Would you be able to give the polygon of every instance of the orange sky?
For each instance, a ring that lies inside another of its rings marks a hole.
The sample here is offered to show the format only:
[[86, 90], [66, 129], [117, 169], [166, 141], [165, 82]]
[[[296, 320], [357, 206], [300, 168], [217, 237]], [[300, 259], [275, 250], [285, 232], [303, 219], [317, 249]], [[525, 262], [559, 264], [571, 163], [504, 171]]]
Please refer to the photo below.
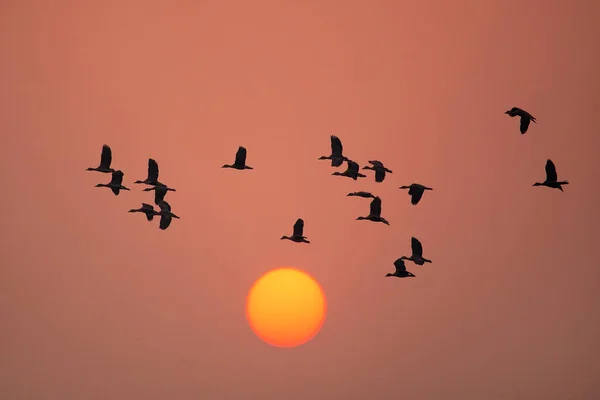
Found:
[[[4, 188], [0, 281], [0, 398], [9, 400], [258, 399], [272, 400], [436, 399], [590, 399], [600, 397], [600, 269], [592, 251], [600, 236], [598, 136], [599, 3], [591, 1], [250, 1], [98, 1], [94, 2], [7, 0], [0, 2], [0, 173]], [[301, 267], [319, 280], [328, 297], [328, 318], [317, 338], [297, 349], [272, 348], [255, 337], [245, 320], [244, 303], [248, 288], [263, 272], [278, 266]], [[145, 178], [148, 156], [158, 160], [162, 180], [178, 190], [167, 197], [179, 219], [165, 232], [126, 211], [153, 197], [131, 181]], [[333, 169], [317, 157], [329, 154], [329, 134], [341, 137], [346, 155], [364, 165], [368, 159], [381, 159], [394, 173], [376, 185], [371, 172], [360, 183], [330, 175]], [[93, 187], [110, 176], [83, 170], [96, 165], [104, 142], [113, 148], [113, 166], [123, 170], [129, 191], [116, 197], [107, 189]], [[385, 279], [396, 258], [409, 252], [411, 235], [420, 238], [432, 264], [421, 267], [408, 263], [415, 279]], [[354, 220], [368, 212], [368, 200], [344, 197], [352, 190], [371, 190], [383, 198], [383, 214], [392, 226]], [[564, 192], [530, 185], [543, 178], [546, 158], [554, 160], [560, 177], [570, 181]], [[517, 122], [502, 113], [513, 106], [523, 107], [539, 120], [520, 136]], [[414, 181], [433, 187], [416, 208], [398, 187]], [[253, 172], [219, 168], [232, 161], [238, 145], [245, 145]], [[302, 216], [310, 245], [279, 241]]]

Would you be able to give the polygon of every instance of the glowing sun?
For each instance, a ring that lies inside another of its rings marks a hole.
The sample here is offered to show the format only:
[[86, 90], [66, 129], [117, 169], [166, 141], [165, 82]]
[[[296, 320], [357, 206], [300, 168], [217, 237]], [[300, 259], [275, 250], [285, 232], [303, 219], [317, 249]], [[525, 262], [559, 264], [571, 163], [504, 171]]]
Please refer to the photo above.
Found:
[[257, 336], [269, 344], [279, 347], [294, 347], [305, 343], [313, 338], [320, 330], [326, 317], [326, 300], [322, 288], [315, 279], [305, 272], [292, 268], [279, 268], [266, 273], [255, 282], [249, 292], [246, 305], [246, 316], [251, 328]]

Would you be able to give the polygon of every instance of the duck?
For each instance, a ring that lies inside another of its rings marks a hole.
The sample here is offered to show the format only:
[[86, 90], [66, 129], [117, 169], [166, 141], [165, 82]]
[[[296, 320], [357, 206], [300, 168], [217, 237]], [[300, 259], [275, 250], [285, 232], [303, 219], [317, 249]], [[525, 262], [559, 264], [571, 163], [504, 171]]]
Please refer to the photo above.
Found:
[[426, 263], [431, 263], [432, 261], [423, 257], [423, 248], [421, 242], [416, 238], [412, 236], [411, 241], [412, 254], [410, 257], [402, 256], [401, 259], [405, 260], [409, 260], [413, 262], [418, 265], [423, 265]]
[[546, 176], [546, 180], [543, 182], [537, 182], [532, 185], [535, 186], [545, 186], [551, 188], [558, 189], [562, 192], [564, 192], [562, 186], [570, 183], [566, 181], [558, 181], [556, 169], [554, 164], [552, 160], [548, 159], [545, 166]]
[[131, 209], [127, 212], [131, 213], [135, 213], [139, 212], [145, 214], [148, 221], [152, 221], [155, 215], [159, 215], [160, 214], [156, 211], [155, 211], [153, 206], [149, 204], [143, 203], [142, 202], [142, 207], [138, 209]]
[[231, 165], [227, 164], [223, 165], [222, 168], [231, 168], [239, 170], [249, 169], [252, 170], [253, 168], [247, 165], [246, 166], [246, 161], [247, 151], [245, 147], [241, 146], [240, 145], [236, 153], [234, 164]]
[[100, 163], [98, 167], [92, 167], [85, 169], [88, 171], [95, 171], [105, 173], [112, 173], [116, 171], [111, 167], [112, 159], [112, 153], [111, 149], [108, 145], [104, 144], [102, 148], [101, 157]]
[[164, 197], [165, 197], [168, 191], [177, 191], [164, 185], [155, 185], [155, 186], [148, 188], [143, 189], [143, 191], [155, 191], [155, 197], [154, 201], [157, 206], [160, 202], [164, 201]]
[[366, 198], [375, 198], [376, 196], [369, 192], [363, 191], [359, 191], [355, 192], [352, 192], [347, 194], [347, 196], [350, 196]]
[[[154, 159], [150, 158], [148, 160], [148, 167], [147, 178], [144, 180], [137, 180], [133, 183], [138, 184], [144, 184], [153, 186], [168, 186], [158, 181], [159, 174], [159, 170], [158, 163]], [[167, 190], [175, 191], [175, 189], [169, 188], [167, 187]]]
[[425, 190], [433, 190], [433, 189], [417, 183], [414, 183], [408, 186], [401, 186], [400, 189], [409, 189], [408, 193], [411, 197], [411, 204], [413, 205], [417, 205], [421, 199], [423, 195]]
[[364, 217], [360, 216], [355, 219], [358, 220], [367, 220], [375, 222], [381, 222], [387, 225], [390, 225], [388, 221], [380, 215], [381, 213], [381, 206], [382, 202], [379, 197], [375, 197], [370, 204], [370, 212], [368, 216]]
[[359, 172], [359, 164], [351, 160], [347, 160], [347, 166], [348, 164], [346, 171], [342, 172], [338, 172], [338, 171], [332, 173], [332, 175], [338, 176], [342, 176], [352, 178], [353, 180], [357, 180], [358, 176], [359, 177], [363, 178], [367, 176]]
[[416, 276], [412, 273], [406, 270], [405, 262], [401, 257], [394, 262], [395, 269], [394, 273], [388, 273], [384, 276], [387, 277], [392, 277], [403, 278], [410, 277], [414, 277]]
[[531, 122], [537, 123], [536, 118], [524, 110], [517, 107], [513, 107], [504, 113], [508, 115], [512, 118], [519, 116], [520, 118], [520, 130], [521, 134], [525, 134], [527, 131]]
[[331, 155], [327, 156], [321, 156], [318, 160], [331, 160], [331, 167], [338, 167], [342, 165], [344, 161], [349, 161], [343, 154], [343, 148], [341, 140], [336, 135], [330, 135], [331, 149]]
[[155, 215], [160, 215], [161, 217], [159, 224], [159, 228], [162, 230], [166, 230], [170, 225], [173, 218], [180, 219], [180, 217], [171, 212], [171, 206], [166, 201], [162, 201], [158, 204], [160, 211]]
[[97, 184], [96, 187], [107, 187], [111, 189], [114, 194], [115, 195], [119, 195], [120, 191], [123, 190], [129, 191], [130, 189], [122, 185], [123, 178], [124, 174], [121, 170], [117, 170], [112, 173], [112, 177], [111, 181], [107, 184]]
[[286, 239], [297, 243], [310, 243], [305, 236], [303, 236], [304, 223], [303, 219], [299, 218], [295, 223], [293, 227], [293, 232], [292, 236], [288, 237], [289, 236], [282, 236], [281, 239], [282, 240]]
[[386, 172], [390, 173], [394, 173], [393, 172], [384, 166], [383, 163], [377, 160], [373, 160], [371, 161], [367, 161], [373, 166], [365, 166], [361, 169], [366, 170], [371, 170], [375, 171], [375, 181], [378, 183], [382, 183], [385, 178]]

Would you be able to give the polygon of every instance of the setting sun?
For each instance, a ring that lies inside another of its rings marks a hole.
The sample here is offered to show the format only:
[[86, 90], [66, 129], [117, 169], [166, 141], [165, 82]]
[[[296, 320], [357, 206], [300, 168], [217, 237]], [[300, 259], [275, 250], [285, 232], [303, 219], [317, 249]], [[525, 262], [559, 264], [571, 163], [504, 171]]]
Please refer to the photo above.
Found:
[[323, 324], [326, 314], [326, 301], [323, 291], [317, 281], [305, 272], [292, 268], [279, 268], [263, 275], [255, 282], [249, 292], [246, 305], [246, 316], [252, 329], [256, 335], [269, 344], [279, 347], [294, 347], [305, 343], [314, 337], [318, 332]]

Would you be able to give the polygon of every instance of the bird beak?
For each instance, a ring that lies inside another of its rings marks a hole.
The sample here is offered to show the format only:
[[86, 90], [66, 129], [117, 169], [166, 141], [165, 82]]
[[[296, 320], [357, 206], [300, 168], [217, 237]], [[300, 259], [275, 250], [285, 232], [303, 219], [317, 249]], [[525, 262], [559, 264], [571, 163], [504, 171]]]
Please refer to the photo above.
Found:
[[510, 112], [508, 111], [503, 112], [506, 114], [507, 114]]

